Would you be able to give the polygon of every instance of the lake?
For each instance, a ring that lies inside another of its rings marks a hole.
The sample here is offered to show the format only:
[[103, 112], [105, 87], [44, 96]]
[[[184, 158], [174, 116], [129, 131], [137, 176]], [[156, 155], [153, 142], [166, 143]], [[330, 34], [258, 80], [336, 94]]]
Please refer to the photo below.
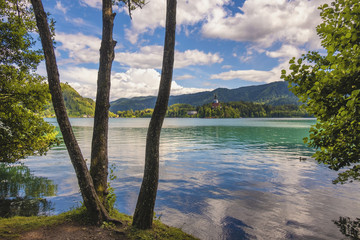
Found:
[[[310, 125], [315, 123], [315, 119], [166, 119], [161, 137], [160, 158], [160, 180], [155, 212], [165, 224], [181, 228], [186, 232], [202, 239], [339, 239], [344, 238], [333, 221], [343, 216], [355, 218], [360, 216], [360, 183], [333, 185], [332, 181], [338, 174], [310, 158], [314, 151], [303, 144], [302, 138], [307, 136]], [[117, 197], [116, 208], [123, 212], [131, 215], [134, 210], [142, 178], [145, 152], [145, 140], [149, 119], [110, 119], [109, 134], [109, 160], [117, 179], [111, 182]], [[46, 156], [30, 157], [23, 162], [35, 177], [51, 180], [55, 188], [55, 194], [43, 194], [48, 206], [42, 210], [50, 214], [58, 214], [80, 205], [81, 199], [74, 171], [64, 145], [52, 148]], [[93, 119], [71, 119], [75, 133], [86, 159], [90, 159]], [[48, 119], [52, 124], [57, 125], [56, 120]]]

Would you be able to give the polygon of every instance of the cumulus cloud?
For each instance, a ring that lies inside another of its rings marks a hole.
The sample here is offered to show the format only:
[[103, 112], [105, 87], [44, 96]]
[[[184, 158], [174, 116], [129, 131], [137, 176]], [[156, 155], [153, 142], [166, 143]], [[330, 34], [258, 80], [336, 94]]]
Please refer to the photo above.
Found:
[[232, 68], [232, 65], [224, 65], [220, 68], [224, 69], [228, 69]]
[[59, 10], [60, 11], [64, 14], [66, 14], [67, 10], [67, 8], [62, 5], [61, 1], [56, 1], [55, 9]]
[[307, 51], [303, 50], [291, 45], [282, 45], [281, 48], [275, 51], [266, 51], [266, 55], [272, 58], [276, 58], [287, 59], [294, 57], [298, 58], [299, 57]]
[[280, 79], [282, 69], [289, 69], [289, 64], [286, 60], [269, 71], [253, 70], [233, 70], [216, 74], [211, 75], [210, 79], [218, 79], [227, 81], [228, 80], [242, 80], [254, 82], [268, 83], [277, 81], [281, 81], [281, 77]]
[[[65, 52], [68, 54], [68, 58], [62, 60], [61, 63], [72, 63], [76, 64], [87, 63], [98, 63], [99, 59], [99, 52], [101, 41], [101, 39], [97, 37], [85, 35], [81, 33], [75, 34], [58, 33], [56, 36], [56, 41], [62, 44], [56, 49], [58, 53]], [[149, 46], [144, 46], [135, 52], [126, 52], [116, 51], [115, 56], [115, 61], [125, 66], [128, 66], [132, 68], [153, 68], [160, 69], [162, 65], [163, 51], [163, 47], [159, 45], [153, 45]], [[221, 63], [223, 60], [218, 53], [206, 53], [197, 49], [187, 50], [183, 52], [175, 51], [175, 59], [174, 68], [181, 68], [193, 65], [208, 65], [216, 63]]]
[[221, 63], [223, 60], [219, 55], [218, 53], [212, 54], [214, 53], [205, 53], [196, 49], [194, 50], [187, 50], [184, 52], [175, 51], [175, 60], [174, 67], [177, 68], [181, 68], [192, 65], [209, 65], [215, 63]]
[[[147, 3], [141, 10], [136, 10], [132, 13], [133, 19], [131, 28], [126, 30], [126, 35], [128, 40], [133, 43], [136, 43], [140, 34], [153, 32], [156, 28], [165, 26], [165, 17], [166, 7], [165, 5], [166, 1], [160, 0], [152, 0]], [[177, 25], [193, 25], [207, 18], [209, 14], [211, 9], [218, 8], [230, 2], [230, 0], [205, 0], [187, 1], [178, 1], [177, 12]]]
[[[115, 55], [115, 60], [123, 65], [129, 66], [133, 68], [153, 68], [160, 69], [162, 65], [163, 47], [158, 45], [153, 45], [151, 46], [146, 46], [142, 47], [136, 52], [117, 52]], [[183, 52], [175, 51], [175, 57], [174, 68], [182, 68], [187, 66], [196, 65], [209, 65], [215, 63], [221, 63], [223, 60], [218, 53], [206, 53], [202, 51], [196, 50], [187, 50]]]
[[326, 2], [330, 2], [330, 0], [307, 1], [297, 0], [290, 1], [286, 0], [249, 0], [244, 2], [243, 6], [239, 8], [239, 12], [234, 14], [228, 12], [223, 8], [214, 8], [206, 24], [203, 25], [202, 32], [205, 37], [227, 39], [243, 42], [254, 42], [266, 48], [271, 46], [277, 41], [285, 42], [292, 45], [299, 45], [309, 44], [310, 47], [317, 48], [321, 45], [316, 33], [315, 28], [321, 21], [319, 14], [318, 6]]
[[135, 68], [161, 68], [162, 62], [162, 60], [163, 46], [154, 45], [152, 46], [147, 46], [141, 47], [138, 51], [134, 52], [117, 52], [115, 55], [115, 61], [120, 63], [123, 65], [129, 66]]
[[[147, 69], [131, 68], [125, 72], [118, 73], [112, 72], [111, 89], [111, 100], [115, 100], [122, 97], [129, 98], [137, 96], [153, 96], [157, 95], [160, 81], [160, 73], [154, 69]], [[95, 99], [96, 95], [97, 74], [99, 70], [95, 69], [91, 69], [73, 66], [73, 67], [60, 68], [60, 77], [62, 82], [67, 82], [77, 90], [82, 96]], [[173, 81], [172, 84], [171, 95], [175, 95], [200, 92], [209, 90], [210, 89], [190, 88], [185, 88]]]
[[64, 51], [68, 53], [68, 57], [65, 63], [73, 63], [77, 64], [84, 63], [97, 63], [99, 60], [99, 52], [101, 41], [99, 38], [92, 36], [85, 35], [81, 33], [73, 34], [57, 33], [56, 38], [55, 36], [56, 41], [61, 43], [61, 45], [57, 47], [57, 51]]
[[100, 0], [80, 0], [80, 4], [84, 6], [86, 6], [98, 9], [102, 9], [102, 1]]
[[[160, 81], [160, 73], [154, 69], [144, 69], [132, 68], [122, 73], [117, 73], [113, 74], [112, 79], [112, 84], [111, 99], [117, 99], [123, 97], [130, 98], [128, 97], [143, 96], [153, 96], [157, 95]], [[171, 95], [175, 95], [191, 93], [199, 92], [208, 90], [209, 89], [190, 88], [186, 88], [181, 86], [174, 81], [173, 80], [171, 90]]]
[[184, 74], [186, 75], [183, 75], [175, 77], [175, 80], [181, 80], [192, 79], [196, 78], [194, 76], [189, 74]]
[[[236, 14], [225, 10], [225, 8], [217, 8], [213, 9], [211, 14], [207, 21], [202, 27], [202, 34], [206, 37], [231, 40], [241, 42], [247, 42], [246, 52], [239, 55], [239, 61], [246, 62], [253, 60], [256, 54], [264, 54], [269, 57], [279, 59], [280, 64], [269, 71], [249, 70], [234, 70], [211, 75], [211, 79], [232, 80], [236, 79], [257, 82], [267, 82], [280, 81], [281, 69], [288, 69], [289, 65], [288, 62], [291, 57], [299, 57], [308, 50], [316, 50], [321, 48], [320, 40], [316, 33], [316, 27], [321, 21], [318, 6], [325, 3], [329, 3], [330, 0], [307, 1], [297, 0], [246, 0]], [[275, 45], [279, 45], [279, 49], [273, 50]]]
[[92, 69], [81, 67], [60, 67], [59, 70], [61, 82], [66, 82], [68, 83], [79, 92], [79, 94], [83, 96], [84, 97], [95, 99], [96, 95], [96, 89], [98, 70], [96, 69]]
[[[242, 70], [234, 71], [232, 70], [227, 72], [223, 72], [219, 74], [215, 74], [211, 75], [211, 79], [232, 80], [236, 79], [249, 81], [254, 82], [271, 82], [273, 79], [275, 74], [271, 71], [248, 70]], [[279, 80], [278, 78], [277, 81]]]
[[[97, 69], [91, 69], [83, 67], [67, 67], [69, 68], [64, 68], [60, 69], [60, 75], [62, 82], [74, 82], [82, 84], [87, 84], [92, 86], [96, 86], [97, 81], [98, 71]], [[89, 94], [90, 95], [94, 93]]]

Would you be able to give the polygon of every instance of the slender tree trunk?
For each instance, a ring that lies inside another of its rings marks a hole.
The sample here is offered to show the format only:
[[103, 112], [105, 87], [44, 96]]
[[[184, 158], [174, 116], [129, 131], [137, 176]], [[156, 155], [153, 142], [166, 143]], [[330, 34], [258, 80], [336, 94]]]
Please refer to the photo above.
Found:
[[109, 116], [108, 111], [110, 106], [109, 101], [111, 78], [111, 70], [114, 57], [114, 49], [117, 42], [112, 39], [113, 31], [113, 24], [115, 15], [112, 11], [112, 0], [103, 0], [102, 14], [103, 20], [103, 26], [102, 39], [100, 51], [100, 59], [98, 75], [96, 103], [95, 112], [92, 144], [91, 159], [90, 174], [91, 174], [96, 192], [102, 202], [106, 206], [107, 187], [108, 167], [108, 120]]
[[106, 210], [100, 201], [95, 191], [92, 179], [88, 170], [86, 163], [76, 140], [70, 123], [67, 114], [61, 89], [59, 75], [53, 45], [46, 14], [43, 8], [42, 1], [40, 0], [31, 0], [34, 10], [37, 24], [44, 52], [48, 77], [49, 87], [57, 120], [72, 163], [75, 170], [84, 203], [91, 217], [96, 224], [100, 224], [104, 221], [112, 220], [109, 216]]
[[140, 229], [146, 229], [151, 228], [154, 215], [154, 209], [156, 198], [159, 175], [159, 146], [161, 129], [166, 114], [170, 93], [173, 69], [174, 59], [175, 36], [176, 26], [176, 0], [167, 0], [166, 24], [166, 28], [161, 78], [157, 100], [149, 126], [146, 143], [146, 151], [144, 175], [134, 215], [132, 225]]

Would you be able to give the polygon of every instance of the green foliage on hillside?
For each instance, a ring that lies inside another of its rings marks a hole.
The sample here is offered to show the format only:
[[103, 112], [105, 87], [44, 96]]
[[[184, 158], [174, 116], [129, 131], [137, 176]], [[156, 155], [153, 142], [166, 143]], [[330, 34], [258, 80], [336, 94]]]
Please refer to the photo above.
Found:
[[[175, 96], [170, 96], [169, 105], [178, 104], [189, 104], [197, 107], [212, 102], [215, 93], [221, 102], [236, 102], [241, 101], [250, 102], [254, 102], [271, 105], [298, 105], [298, 98], [292, 93], [289, 90], [286, 82], [275, 82], [273, 83], [254, 86], [242, 87], [235, 89], [218, 88], [213, 91], [209, 91], [192, 94], [187, 94]], [[114, 112], [130, 110], [140, 110], [148, 108], [154, 108], [157, 97], [149, 96], [147, 97], [135, 97], [130, 99], [122, 98], [112, 102], [111, 103], [110, 111]]]
[[118, 111], [117, 113], [118, 117], [123, 118], [150, 118], [152, 116], [153, 110], [154, 109], [146, 109], [142, 110], [138, 110], [132, 111], [134, 110]]
[[[268, 101], [283, 103], [279, 105], [272, 105], [263, 103], [240, 101], [232, 101], [225, 104], [221, 99], [221, 108], [216, 109], [212, 109], [210, 102], [212, 102], [214, 96], [212, 92], [204, 92], [209, 96], [200, 100], [206, 103], [199, 106], [184, 103], [176, 103], [169, 106], [166, 117], [175, 118], [218, 118], [263, 117], [309, 117], [306, 111], [301, 109], [295, 104], [289, 104], [286, 97], [280, 94], [284, 90], [274, 89], [279, 84], [271, 85], [266, 85], [245, 87], [245, 89], [251, 88], [251, 92], [258, 91], [258, 94], [267, 92], [269, 96], [270, 92], [279, 91], [278, 97], [271, 95], [274, 97], [268, 97]], [[70, 117], [94, 117], [95, 103], [92, 99], [82, 97], [79, 93], [68, 84], [61, 83], [62, 89], [66, 107]], [[109, 117], [132, 118], [150, 118], [153, 112], [153, 108], [140, 108], [146, 106], [145, 102], [156, 100], [155, 97], [138, 97], [131, 99], [122, 99], [122, 104], [126, 102], [129, 104], [129, 107], [134, 106], [141, 109], [129, 109], [116, 111], [116, 115], [111, 111]], [[52, 105], [47, 108], [45, 115], [47, 117], [55, 117]], [[218, 89], [215, 91], [223, 96], [227, 91], [233, 91], [228, 89]], [[190, 94], [185, 96], [189, 96], [196, 95], [200, 96], [203, 94]], [[187, 114], [192, 111], [197, 111], [197, 114]], [[136, 105], [133, 104], [135, 99]], [[248, 93], [247, 98], [249, 99]], [[238, 91], [239, 89], [234, 89]]]
[[[83, 97], [73, 88], [68, 84], [66, 83], [61, 83], [61, 86], [65, 103], [66, 107], [69, 117], [93, 117], [94, 115], [95, 107], [95, 103], [92, 99]], [[46, 109], [45, 113], [45, 117], [54, 117], [55, 115], [54, 110], [52, 104]]]
[[196, 108], [192, 106], [189, 104], [174, 104], [170, 106], [169, 105], [166, 117], [181, 118], [186, 117], [190, 117], [188, 114], [188, 112], [192, 111], [196, 111]]
[[247, 102], [231, 102], [227, 103], [222, 103], [220, 108], [213, 109], [209, 103], [205, 105], [197, 108], [198, 113], [196, 117], [203, 118], [246, 118], [279, 117], [309, 117], [306, 111], [300, 108], [296, 105], [289, 105], [275, 106], [263, 104]]
[[[289, 105], [275, 106], [263, 104], [246, 102], [232, 102], [228, 103], [222, 103], [220, 108], [212, 108], [211, 104], [206, 104], [199, 107], [195, 107], [188, 104], [175, 104], [170, 106], [167, 113], [166, 117], [175, 118], [248, 118], [252, 117], [256, 118], [261, 117], [309, 117], [309, 114], [303, 109], [296, 105]], [[151, 116], [153, 109], [147, 109], [143, 110], [134, 110], [118, 111], [117, 115], [122, 118], [146, 118]], [[187, 114], [192, 111], [196, 111], [196, 114]]]

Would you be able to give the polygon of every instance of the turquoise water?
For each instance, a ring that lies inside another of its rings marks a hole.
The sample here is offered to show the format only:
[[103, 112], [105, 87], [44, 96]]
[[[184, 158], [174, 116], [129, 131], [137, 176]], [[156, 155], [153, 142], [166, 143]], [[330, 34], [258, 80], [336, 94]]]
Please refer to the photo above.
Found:
[[[335, 178], [337, 173], [315, 162], [311, 157], [313, 150], [306, 147], [301, 139], [308, 135], [309, 126], [316, 121], [312, 119], [166, 119], [162, 133], [160, 152], [160, 179], [158, 195], [155, 211], [164, 223], [181, 228], [185, 231], [202, 239], [340, 239], [344, 237], [333, 222], [343, 216], [354, 218], [360, 216], [360, 201], [359, 184], [333, 185], [330, 181]], [[143, 173], [146, 131], [149, 119], [111, 119], [109, 130], [109, 161], [115, 168], [114, 172], [117, 177], [111, 184], [117, 196], [116, 206], [122, 213], [133, 214]], [[28, 158], [24, 162], [35, 176], [49, 178], [56, 186], [56, 196], [45, 197], [52, 207], [51, 214], [57, 214], [79, 205], [81, 200], [74, 172], [64, 145], [52, 149], [46, 156]], [[93, 119], [71, 119], [74, 131], [83, 151], [85, 158], [90, 159], [90, 151]], [[300, 162], [300, 157], [307, 159]], [[56, 120], [48, 119], [55, 124]]]

